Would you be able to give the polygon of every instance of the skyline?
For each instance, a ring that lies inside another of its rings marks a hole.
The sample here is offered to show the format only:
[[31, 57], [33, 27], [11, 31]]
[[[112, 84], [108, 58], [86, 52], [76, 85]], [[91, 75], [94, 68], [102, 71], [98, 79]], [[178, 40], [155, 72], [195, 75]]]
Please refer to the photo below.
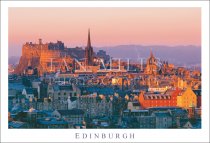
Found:
[[38, 38], [42, 38], [44, 43], [51, 42], [55, 42], [58, 40], [64, 41], [65, 46], [73, 48], [73, 47], [80, 46], [85, 47], [87, 40], [87, 32], [90, 27], [91, 33], [91, 38], [93, 47], [98, 47], [135, 44], [133, 45], [166, 45], [170, 46], [185, 45], [201, 45], [201, 8], [9, 8], [9, 42], [10, 56], [20, 55], [22, 46], [26, 42], [34, 42], [38, 43]]

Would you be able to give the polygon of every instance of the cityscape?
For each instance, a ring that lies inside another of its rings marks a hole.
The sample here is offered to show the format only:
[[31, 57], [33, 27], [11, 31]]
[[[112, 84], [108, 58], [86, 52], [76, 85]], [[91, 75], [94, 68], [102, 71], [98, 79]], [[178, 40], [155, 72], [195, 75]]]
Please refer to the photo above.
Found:
[[[143, 49], [149, 53], [146, 58], [140, 56], [136, 59], [114, 57], [104, 49], [96, 49], [92, 37], [94, 33], [91, 28], [86, 30], [86, 41], [81, 41], [81, 43], [86, 43], [85, 47], [79, 46], [72, 48], [68, 48], [65, 43], [61, 40], [54, 42], [49, 41], [43, 42], [44, 39], [40, 38], [33, 42], [26, 41], [21, 48], [21, 55], [16, 64], [9, 63], [8, 68], [8, 79], [9, 83], [8, 87], [8, 128], [11, 129], [201, 129], [201, 117], [202, 113], [201, 94], [201, 67], [189, 66], [183, 66], [172, 63], [165, 59], [159, 58], [153, 48]], [[119, 55], [122, 52], [119, 48]]]
[[[30, 43], [24, 43], [22, 50], [22, 55], [18, 64], [15, 68], [10, 65], [9, 70], [9, 128], [105, 128], [201, 128], [201, 74], [199, 70], [191, 70], [180, 67], [176, 67], [166, 61], [159, 61], [151, 51], [146, 63], [134, 64], [118, 59], [112, 59], [105, 51], [101, 50], [95, 54], [91, 42], [90, 31], [88, 31], [88, 36], [87, 45], [84, 50], [80, 48], [67, 49], [61, 41], [55, 43], [43, 44], [40, 38], [38, 44]], [[85, 58], [81, 60], [76, 59], [83, 54]]]

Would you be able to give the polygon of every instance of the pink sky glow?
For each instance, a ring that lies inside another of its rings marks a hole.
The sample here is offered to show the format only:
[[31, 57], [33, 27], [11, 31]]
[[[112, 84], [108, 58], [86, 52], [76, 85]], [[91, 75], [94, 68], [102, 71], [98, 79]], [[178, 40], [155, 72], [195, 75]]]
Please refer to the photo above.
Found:
[[91, 39], [93, 47], [108, 46], [130, 44], [153, 45], [168, 45], [172, 46], [179, 45], [201, 45], [201, 8], [9, 8], [9, 47], [13, 51], [20, 50], [23, 44], [30, 41], [38, 43], [38, 38], [42, 38], [44, 43], [49, 42], [55, 42], [59, 40], [63, 41], [67, 47], [86, 46], [88, 27], [91, 31]]

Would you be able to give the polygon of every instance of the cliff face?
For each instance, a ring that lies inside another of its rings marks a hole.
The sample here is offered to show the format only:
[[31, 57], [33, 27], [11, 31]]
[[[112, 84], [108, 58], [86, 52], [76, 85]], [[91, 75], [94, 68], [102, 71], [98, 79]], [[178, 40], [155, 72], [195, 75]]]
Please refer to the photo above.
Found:
[[[28, 57], [23, 55], [23, 56], [20, 57], [19, 63], [15, 70], [16, 75], [17, 74], [21, 74], [24, 73], [24, 69], [25, 71], [28, 67], [29, 66], [36, 68], [38, 68], [40, 64], [40, 58], [38, 57]], [[31, 61], [31, 65], [27, 65], [30, 63]]]

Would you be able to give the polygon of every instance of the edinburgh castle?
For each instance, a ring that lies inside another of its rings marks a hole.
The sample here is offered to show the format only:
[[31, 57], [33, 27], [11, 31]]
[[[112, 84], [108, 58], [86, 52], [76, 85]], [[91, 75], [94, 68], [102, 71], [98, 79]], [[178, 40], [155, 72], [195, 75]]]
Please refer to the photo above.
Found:
[[[27, 42], [23, 45], [22, 50], [22, 55], [20, 59], [19, 63], [15, 71], [18, 75], [23, 73], [28, 74], [33, 74], [32, 72], [37, 72], [37, 74], [42, 75], [45, 73], [56, 72], [57, 70], [72, 71], [74, 61], [70, 53], [74, 53], [73, 52], [69, 52], [68, 48], [64, 47], [64, 43], [60, 42], [62, 41], [57, 41], [57, 43], [51, 43], [53, 42], [43, 44], [41, 39], [39, 39], [39, 43], [38, 44], [30, 42], [30, 43]], [[78, 50], [76, 51], [79, 51], [79, 47]]]

